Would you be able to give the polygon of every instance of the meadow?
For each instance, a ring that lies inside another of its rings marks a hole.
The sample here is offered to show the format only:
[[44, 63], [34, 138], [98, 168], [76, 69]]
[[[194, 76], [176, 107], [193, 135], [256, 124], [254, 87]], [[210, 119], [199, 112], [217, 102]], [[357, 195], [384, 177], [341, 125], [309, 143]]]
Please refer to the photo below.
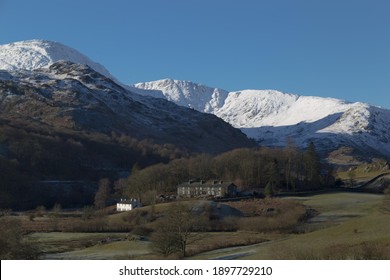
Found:
[[256, 245], [212, 251], [196, 256], [197, 259], [211, 258], [216, 259], [230, 258], [239, 259], [361, 259], [390, 259], [390, 213], [383, 204], [385, 196], [361, 193], [333, 193], [304, 197], [295, 197], [285, 198], [302, 201], [304, 205], [316, 210], [319, 214], [306, 222], [300, 232], [290, 234], [278, 239]]
[[[180, 202], [191, 208], [199, 226], [194, 241], [188, 244], [185, 258], [194, 259], [390, 259], [390, 210], [388, 196], [376, 194], [340, 192], [299, 197], [271, 198], [218, 203], [200, 200]], [[170, 202], [143, 207], [129, 212], [115, 212], [113, 207], [87, 215], [82, 211], [52, 213], [48, 211], [39, 214], [23, 213], [14, 214], [7, 218], [18, 222], [23, 229], [28, 232], [23, 241], [39, 249], [39, 259], [175, 259], [182, 258], [177, 252], [163, 256], [157, 253], [153, 243], [160, 227], [169, 210], [179, 202]]]

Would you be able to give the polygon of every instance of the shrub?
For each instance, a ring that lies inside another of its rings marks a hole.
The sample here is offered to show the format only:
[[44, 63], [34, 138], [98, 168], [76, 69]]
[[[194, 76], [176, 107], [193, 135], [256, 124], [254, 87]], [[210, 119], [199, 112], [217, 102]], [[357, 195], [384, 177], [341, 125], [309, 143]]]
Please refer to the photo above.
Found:
[[15, 259], [37, 259], [40, 252], [37, 247], [29, 243], [24, 240], [24, 234], [21, 229], [20, 223], [14, 220], [6, 218], [1, 218], [0, 221], [1, 225], [0, 230], [0, 260]]
[[134, 228], [131, 232], [133, 234], [140, 236], [149, 236], [153, 231], [153, 229], [146, 227], [142, 226], [138, 226]]

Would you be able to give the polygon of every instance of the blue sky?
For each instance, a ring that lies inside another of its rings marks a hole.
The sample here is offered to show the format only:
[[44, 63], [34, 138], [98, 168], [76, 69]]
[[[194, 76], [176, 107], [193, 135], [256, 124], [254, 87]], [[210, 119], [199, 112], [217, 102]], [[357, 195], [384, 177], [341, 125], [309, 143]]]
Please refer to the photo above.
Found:
[[105, 1], [93, 0], [0, 0], [0, 44], [29, 39], [42, 39], [58, 41], [76, 49], [103, 65], [121, 81], [128, 84], [165, 78], [188, 80], [232, 91], [243, 89], [275, 89], [291, 93], [339, 98], [351, 101], [359, 101], [390, 108], [390, 0], [241, 0], [237, 1], [223, 0], [115, 0]]

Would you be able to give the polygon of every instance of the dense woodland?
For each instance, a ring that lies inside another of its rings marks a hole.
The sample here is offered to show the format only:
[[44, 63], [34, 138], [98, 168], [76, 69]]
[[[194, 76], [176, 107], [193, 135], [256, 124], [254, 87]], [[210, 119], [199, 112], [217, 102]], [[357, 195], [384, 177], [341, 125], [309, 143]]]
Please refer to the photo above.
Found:
[[[79, 207], [86, 203], [92, 205], [94, 195], [76, 186], [74, 191], [61, 201], [55, 201], [60, 196], [52, 193], [53, 191], [38, 182], [51, 180], [66, 181], [80, 181], [96, 190], [98, 180], [105, 177], [115, 180], [119, 179], [121, 172], [129, 172], [135, 164], [144, 167], [158, 163], [166, 163], [175, 158], [186, 156], [188, 153], [171, 145], [159, 145], [150, 140], [144, 140], [140, 141], [126, 135], [120, 135], [114, 132], [109, 135], [81, 131], [77, 133], [69, 130], [54, 130], [48, 126], [46, 131], [43, 126], [36, 127], [30, 124], [2, 121], [0, 118], [0, 208], [22, 209], [29, 209], [34, 208], [38, 205], [44, 205], [49, 208], [56, 203], [62, 203], [64, 207]], [[17, 127], [26, 127], [23, 130]], [[85, 200], [79, 197], [84, 196]]]
[[[23, 124], [26, 129], [20, 129], [20, 124], [3, 121], [0, 124], [0, 208], [8, 208], [18, 210], [32, 209], [40, 205], [50, 208], [59, 203], [64, 207], [80, 207], [93, 204], [101, 179], [108, 178], [104, 185], [109, 189], [100, 204], [107, 204], [120, 197], [138, 197], [146, 204], [152, 201], [157, 195], [176, 193], [176, 185], [192, 179], [232, 181], [244, 191], [266, 192], [267, 195], [272, 195], [280, 191], [297, 191], [322, 188], [333, 184], [331, 168], [321, 163], [312, 143], [302, 152], [291, 143], [284, 149], [274, 149], [262, 147], [237, 149], [218, 155], [201, 154], [193, 155], [172, 145], [158, 145], [149, 140], [139, 140], [113, 132], [109, 135], [95, 133], [60, 130], [54, 131], [50, 128], [45, 129]], [[47, 180], [75, 180], [85, 188], [74, 187], [66, 193], [54, 194], [52, 188], [38, 183]]]
[[267, 148], [263, 147], [238, 149], [215, 156], [204, 154], [187, 158], [175, 159], [166, 164], [156, 164], [140, 170], [138, 166], [134, 166], [130, 176], [115, 182], [115, 190], [126, 197], [136, 197], [141, 199], [144, 203], [148, 203], [150, 199], [158, 195], [170, 193], [176, 193], [176, 186], [190, 179], [215, 180], [233, 181], [243, 191], [263, 193], [269, 197], [280, 192], [292, 192], [316, 190], [334, 185], [334, 178], [332, 174], [332, 167], [323, 163], [316, 152], [314, 144], [310, 143], [305, 151], [297, 149], [292, 143], [283, 149], [277, 148]]

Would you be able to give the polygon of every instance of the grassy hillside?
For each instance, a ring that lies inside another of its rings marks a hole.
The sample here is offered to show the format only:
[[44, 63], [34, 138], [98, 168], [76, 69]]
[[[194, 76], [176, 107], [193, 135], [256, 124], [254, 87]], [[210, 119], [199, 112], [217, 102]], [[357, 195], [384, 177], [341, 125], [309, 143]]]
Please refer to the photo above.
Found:
[[29, 232], [24, 241], [40, 249], [42, 259], [171, 259], [182, 258], [175, 253], [164, 257], [154, 250], [153, 243], [172, 210], [184, 205], [192, 209], [191, 215], [197, 222], [196, 241], [188, 245], [186, 256], [193, 259], [390, 259], [390, 196], [361, 193], [329, 193], [304, 197], [288, 197], [281, 199], [258, 199], [225, 203], [197, 200], [182, 202], [173, 202], [144, 207], [129, 212], [117, 213], [110, 208], [96, 212], [91, 216], [86, 217], [82, 211], [53, 213], [45, 212], [31, 218], [29, 213], [13, 214], [6, 218], [19, 222], [22, 229]]
[[[313, 219], [313, 224], [307, 228], [308, 233], [298, 234], [292, 234], [281, 239], [257, 245], [240, 248], [232, 248], [228, 251], [216, 252], [212, 255], [197, 256], [200, 258], [223, 258], [227, 256], [239, 259], [390, 259], [390, 253], [390, 213], [382, 209], [383, 196], [367, 194], [347, 193], [336, 193], [312, 196], [302, 199], [305, 205], [316, 209], [321, 213]], [[316, 230], [311, 232], [314, 225]]]
[[377, 160], [377, 161], [370, 163], [366, 163], [357, 165], [353, 167], [348, 170], [342, 171], [337, 173], [337, 178], [339, 178], [346, 181], [351, 179], [351, 178], [359, 182], [360, 181], [366, 181], [377, 176], [381, 174], [389, 171], [387, 168], [387, 162], [383, 160]]

